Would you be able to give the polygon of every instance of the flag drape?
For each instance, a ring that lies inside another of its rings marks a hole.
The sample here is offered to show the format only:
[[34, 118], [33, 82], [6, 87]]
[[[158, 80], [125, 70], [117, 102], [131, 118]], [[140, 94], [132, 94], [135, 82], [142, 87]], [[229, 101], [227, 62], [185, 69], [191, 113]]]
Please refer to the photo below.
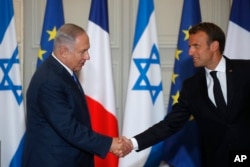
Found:
[[[90, 47], [89, 51], [90, 59], [85, 65], [80, 73], [80, 81], [83, 87], [85, 92], [90, 113], [92, 127], [94, 131], [113, 137], [118, 137], [118, 122], [116, 116], [115, 96], [114, 89], [112, 67], [111, 54], [109, 33], [108, 10], [108, 4], [107, 0], [92, 0], [87, 31], [89, 37], [90, 43]], [[118, 163], [118, 158], [114, 155], [109, 152], [107, 156], [104, 160], [96, 156], [94, 158], [94, 162], [96, 167], [117, 167]]]
[[49, 56], [51, 55], [53, 49], [54, 39], [56, 35], [57, 31], [64, 23], [64, 17], [63, 4], [63, 0], [47, 0], [45, 11], [44, 19], [43, 24], [40, 42], [40, 47], [38, 51], [37, 67]]
[[250, 50], [250, 46], [249, 48], [250, 40], [250, 1], [248, 0], [233, 0], [228, 28], [226, 40], [225, 50], [224, 54], [228, 57], [234, 59], [250, 59], [250, 54], [249, 56]]
[[0, 53], [0, 118], [0, 157], [0, 166], [5, 167], [20, 167], [21, 165], [23, 150], [23, 143], [25, 136], [25, 116], [23, 103], [22, 86], [20, 68], [19, 55], [16, 37], [14, 14], [13, 4], [12, 0], [0, 0]]
[[[131, 62], [126, 101], [123, 128], [122, 136], [131, 137], [147, 129], [147, 128], [163, 119], [165, 114], [162, 85], [161, 75], [160, 58], [159, 50], [158, 46], [156, 24], [155, 17], [154, 0], [139, 0], [137, 18], [135, 30]], [[142, 151], [138, 152], [133, 151], [125, 157], [119, 160], [119, 166], [122, 167], [155, 166], [154, 159], [158, 154], [154, 152], [155, 148], [159, 148], [160, 143]]]
[[[197, 71], [193, 65], [192, 58], [188, 54], [188, 40], [189, 36], [188, 31], [191, 27], [191, 26], [201, 22], [201, 17], [199, 0], [184, 0], [183, 5], [179, 34], [176, 52], [175, 55], [175, 60], [173, 72], [171, 81], [171, 85], [169, 101], [168, 112], [171, 112], [172, 106], [177, 102], [182, 85], [183, 81], [187, 78], [194, 74]], [[178, 167], [197, 167], [201, 166], [200, 139], [198, 129], [195, 121], [191, 118], [187, 125], [181, 130], [169, 138], [165, 140], [164, 147], [163, 156], [164, 154], [163, 160], [169, 164]]]

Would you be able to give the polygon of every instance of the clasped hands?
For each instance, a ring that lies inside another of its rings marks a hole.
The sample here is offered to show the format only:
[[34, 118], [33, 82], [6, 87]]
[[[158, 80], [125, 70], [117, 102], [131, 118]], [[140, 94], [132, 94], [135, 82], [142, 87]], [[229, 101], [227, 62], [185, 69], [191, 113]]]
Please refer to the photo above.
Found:
[[113, 138], [112, 144], [110, 150], [113, 154], [120, 158], [125, 156], [130, 153], [133, 149], [133, 145], [131, 141], [132, 140], [127, 139], [127, 138], [123, 136], [118, 138]]

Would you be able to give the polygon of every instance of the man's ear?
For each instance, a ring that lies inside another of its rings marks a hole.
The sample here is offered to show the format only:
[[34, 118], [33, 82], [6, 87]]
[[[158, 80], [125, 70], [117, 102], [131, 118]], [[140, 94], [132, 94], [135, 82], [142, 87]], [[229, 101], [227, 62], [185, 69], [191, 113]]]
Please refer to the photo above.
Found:
[[66, 46], [62, 46], [59, 48], [59, 52], [63, 59], [64, 57], [65, 59], [65, 57], [68, 53], [69, 52], [67, 47]]
[[219, 50], [219, 42], [217, 41], [213, 41], [210, 45], [210, 49], [213, 51]]

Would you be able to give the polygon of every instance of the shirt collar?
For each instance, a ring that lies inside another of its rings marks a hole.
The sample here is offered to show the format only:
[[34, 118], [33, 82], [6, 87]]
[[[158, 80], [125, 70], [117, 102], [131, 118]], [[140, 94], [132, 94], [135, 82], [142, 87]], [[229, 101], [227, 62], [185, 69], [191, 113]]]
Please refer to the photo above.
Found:
[[52, 51], [52, 55], [65, 69], [70, 73], [71, 77], [73, 75], [73, 71], [70, 69], [57, 58], [53, 52]]
[[[226, 70], [226, 61], [224, 57], [222, 56], [221, 60], [220, 61], [214, 70], [214, 71], [225, 72]], [[205, 67], [206, 72], [209, 73], [213, 70], [211, 70]]]

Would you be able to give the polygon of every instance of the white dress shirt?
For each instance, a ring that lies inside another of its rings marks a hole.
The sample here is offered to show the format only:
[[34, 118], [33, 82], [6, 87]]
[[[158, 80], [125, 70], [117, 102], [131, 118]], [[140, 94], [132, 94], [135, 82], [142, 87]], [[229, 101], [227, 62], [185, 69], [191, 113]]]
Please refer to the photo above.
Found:
[[[221, 86], [222, 92], [226, 103], [227, 105], [227, 91], [226, 74], [226, 61], [224, 57], [222, 57], [219, 63], [215, 69], [213, 70], [218, 72], [216, 74]], [[213, 91], [213, 85], [214, 85], [212, 76], [210, 74], [211, 70], [207, 68], [205, 68], [206, 72], [206, 79], [208, 90], [208, 95], [211, 101], [216, 105], [214, 96]]]

